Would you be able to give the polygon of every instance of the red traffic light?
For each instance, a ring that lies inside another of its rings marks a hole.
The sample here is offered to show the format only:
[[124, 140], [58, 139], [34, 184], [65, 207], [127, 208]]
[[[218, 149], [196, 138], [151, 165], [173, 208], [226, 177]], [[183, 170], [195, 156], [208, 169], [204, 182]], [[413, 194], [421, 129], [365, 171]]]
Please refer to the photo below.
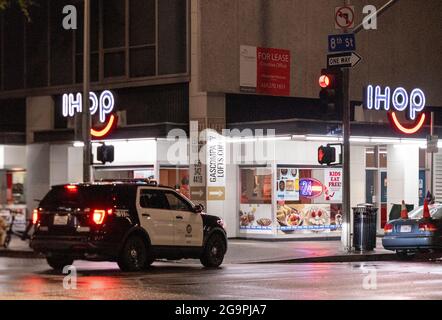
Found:
[[319, 84], [321, 88], [328, 88], [330, 86], [331, 82], [331, 78], [327, 75], [322, 75], [319, 79]]
[[336, 162], [336, 148], [326, 145], [328, 146], [322, 146], [318, 148], [318, 163], [322, 165], [330, 165]]

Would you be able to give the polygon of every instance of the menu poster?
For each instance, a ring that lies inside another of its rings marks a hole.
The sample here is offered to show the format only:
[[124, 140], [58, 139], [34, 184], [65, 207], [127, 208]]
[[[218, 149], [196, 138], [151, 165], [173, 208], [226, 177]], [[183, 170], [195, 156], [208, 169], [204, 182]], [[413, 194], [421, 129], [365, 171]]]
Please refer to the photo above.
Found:
[[272, 233], [273, 228], [272, 211], [272, 206], [269, 204], [240, 204], [239, 218], [240, 232], [245, 233]]
[[324, 194], [326, 202], [342, 202], [342, 188], [343, 176], [342, 169], [324, 169]]
[[301, 233], [325, 233], [333, 231], [339, 231], [342, 223], [342, 218], [341, 211], [333, 205], [327, 204], [282, 204], [278, 206], [277, 213], [278, 233], [289, 234], [294, 232]]
[[276, 194], [278, 200], [289, 201], [299, 201], [299, 170], [291, 168], [277, 168], [277, 175]]

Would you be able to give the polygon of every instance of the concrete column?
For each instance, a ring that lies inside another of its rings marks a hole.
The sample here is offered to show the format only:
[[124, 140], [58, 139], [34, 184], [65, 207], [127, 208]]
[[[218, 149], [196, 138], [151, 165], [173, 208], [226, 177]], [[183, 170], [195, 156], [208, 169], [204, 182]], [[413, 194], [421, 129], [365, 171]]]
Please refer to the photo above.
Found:
[[28, 216], [38, 204], [38, 202], [33, 200], [40, 200], [43, 198], [50, 188], [50, 148], [49, 144], [35, 144], [27, 146], [26, 158], [27, 176], [25, 185], [26, 201]]
[[409, 146], [405, 145], [397, 146], [390, 145], [388, 148], [387, 173], [387, 186], [388, 212], [390, 212], [392, 203], [399, 204], [404, 200], [408, 204], [414, 204], [416, 208], [419, 203], [418, 195], [419, 189], [419, 148], [416, 146]]
[[34, 142], [34, 131], [51, 130], [54, 128], [54, 101], [52, 96], [42, 96], [40, 97], [30, 97], [26, 99], [26, 122], [27, 144], [30, 144]]
[[[189, 101], [190, 105], [189, 115], [190, 121], [194, 121], [198, 123], [198, 132], [208, 128], [214, 129], [220, 133], [225, 127], [225, 94], [213, 93], [204, 92], [201, 86], [201, 78], [200, 61], [202, 61], [200, 43], [200, 35], [204, 31], [200, 29], [200, 21], [201, 13], [199, 0], [191, 0], [191, 64], [192, 68], [191, 72], [190, 93]], [[191, 196], [194, 201], [205, 204], [208, 212], [224, 218], [227, 210], [225, 205], [227, 198], [234, 199], [237, 195], [229, 190], [228, 196], [226, 195], [225, 186], [218, 186], [224, 188], [223, 195], [217, 200], [209, 200], [209, 189], [207, 186], [207, 176], [206, 167], [200, 168], [190, 163], [190, 180]], [[195, 172], [205, 172], [203, 175], [203, 182], [194, 182]], [[235, 236], [233, 228], [228, 236]], [[227, 175], [228, 170], [226, 166], [226, 175], [225, 180], [229, 179]], [[219, 190], [214, 191], [210, 190], [218, 195]]]
[[69, 145], [52, 145], [50, 148], [50, 186], [71, 183], [77, 183], [82, 181], [82, 148], [75, 148]]
[[351, 208], [358, 204], [365, 203], [365, 181], [366, 175], [365, 152], [365, 146], [351, 146], [351, 162], [350, 166], [351, 184]]

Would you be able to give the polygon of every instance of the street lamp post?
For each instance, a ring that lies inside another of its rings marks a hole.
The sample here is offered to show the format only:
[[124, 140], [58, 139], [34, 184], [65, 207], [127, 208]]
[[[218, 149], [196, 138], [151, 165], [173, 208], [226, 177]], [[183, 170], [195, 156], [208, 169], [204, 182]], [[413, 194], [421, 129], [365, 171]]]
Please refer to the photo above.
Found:
[[84, 144], [83, 151], [83, 182], [91, 182], [91, 156], [92, 152], [91, 139], [91, 122], [89, 92], [90, 94], [90, 0], [84, 0], [84, 32], [83, 55], [83, 95], [82, 126], [82, 136]]

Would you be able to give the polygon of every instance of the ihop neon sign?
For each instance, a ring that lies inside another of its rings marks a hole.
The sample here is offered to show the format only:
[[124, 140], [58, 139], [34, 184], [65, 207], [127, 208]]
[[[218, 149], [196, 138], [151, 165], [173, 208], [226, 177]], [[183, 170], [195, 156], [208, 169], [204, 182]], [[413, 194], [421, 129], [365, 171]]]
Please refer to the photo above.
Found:
[[[389, 87], [385, 87], [383, 91], [380, 86], [375, 86], [369, 85], [366, 90], [365, 97], [365, 101], [364, 105], [366, 109], [373, 110], [384, 110], [389, 112], [389, 120], [396, 129], [405, 134], [413, 134], [419, 131], [424, 125], [426, 118], [424, 111], [426, 103], [426, 98], [424, 92], [420, 89], [413, 89], [409, 95], [405, 88], [400, 87], [393, 90]], [[407, 110], [408, 107], [407, 118], [415, 122], [410, 126], [403, 125], [399, 120], [396, 112], [402, 112]]]
[[[92, 116], [98, 113], [99, 117], [99, 122], [104, 125], [99, 129], [91, 128], [91, 135], [95, 138], [102, 138], [109, 134], [116, 124], [116, 116], [112, 113], [115, 106], [115, 101], [113, 93], [105, 89], [99, 97], [93, 92], [89, 92], [90, 106], [89, 110]], [[80, 93], [74, 94], [70, 93], [68, 94], [64, 94], [62, 98], [63, 103], [62, 106], [62, 113], [64, 117], [73, 117], [77, 113], [81, 113], [83, 109], [82, 94]]]

